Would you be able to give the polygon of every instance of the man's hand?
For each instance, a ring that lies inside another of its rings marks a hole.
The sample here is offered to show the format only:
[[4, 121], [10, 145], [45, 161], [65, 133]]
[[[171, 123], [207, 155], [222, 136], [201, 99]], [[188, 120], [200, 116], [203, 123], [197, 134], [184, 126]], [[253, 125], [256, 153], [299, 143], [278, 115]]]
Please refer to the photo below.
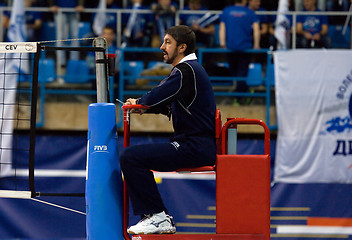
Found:
[[135, 105], [137, 103], [137, 99], [131, 98], [129, 98], [129, 100], [128, 98], [124, 104], [125, 105]]
[[253, 47], [253, 49], [260, 49], [260, 45], [256, 44], [254, 44]]
[[303, 34], [306, 39], [311, 40], [313, 37], [311, 33], [306, 31], [304, 31], [304, 34]]
[[321, 34], [319, 33], [317, 33], [312, 36], [312, 40], [319, 41], [321, 40]]
[[[137, 99], [131, 98], [129, 98], [129, 100], [128, 98], [124, 104], [125, 105], [136, 105], [137, 103]], [[131, 109], [132, 114], [133, 113], [137, 113], [142, 114], [146, 112], [146, 109]]]
[[84, 7], [81, 5], [79, 5], [75, 7], [76, 12], [83, 12], [84, 11]]
[[191, 27], [193, 31], [197, 31], [201, 28], [200, 27], [197, 23], [193, 23], [191, 26]]
[[59, 7], [55, 5], [50, 7], [50, 11], [56, 13], [58, 12], [59, 8]]

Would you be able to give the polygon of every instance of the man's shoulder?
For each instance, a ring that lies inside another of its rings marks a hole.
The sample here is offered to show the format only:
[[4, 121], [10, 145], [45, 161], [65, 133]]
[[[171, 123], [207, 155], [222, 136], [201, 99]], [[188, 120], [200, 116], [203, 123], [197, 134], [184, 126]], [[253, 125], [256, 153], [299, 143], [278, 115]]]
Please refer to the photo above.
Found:
[[186, 61], [182, 62], [176, 65], [175, 68], [182, 72], [187, 71], [191, 70], [190, 69], [190, 65], [189, 61]]
[[247, 13], [252, 15], [256, 15], [254, 10], [251, 9], [245, 6], [244, 8], [243, 6], [243, 11], [247, 12]]
[[189, 60], [182, 62], [175, 66], [175, 70], [176, 69], [183, 75], [193, 75], [198, 73], [202, 71], [205, 71], [201, 64], [199, 64], [197, 60]]
[[189, 60], [182, 62], [175, 66], [177, 68], [181, 70], [192, 70], [192, 68], [196, 68], [201, 66], [196, 59]]
[[236, 6], [233, 5], [225, 7], [222, 11], [225, 12], [230, 11], [236, 8], [234, 7]]

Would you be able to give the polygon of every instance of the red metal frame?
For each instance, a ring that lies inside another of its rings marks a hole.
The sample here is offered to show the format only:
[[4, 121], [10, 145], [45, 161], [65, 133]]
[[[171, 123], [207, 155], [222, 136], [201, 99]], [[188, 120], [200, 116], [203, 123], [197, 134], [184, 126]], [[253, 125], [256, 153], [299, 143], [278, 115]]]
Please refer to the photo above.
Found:
[[[124, 115], [124, 119], [123, 123], [124, 127], [124, 147], [128, 147], [130, 144], [130, 114], [131, 112], [136, 113], [141, 113], [142, 110], [146, 110], [150, 108], [149, 107], [137, 104], [135, 105], [123, 105], [122, 107]], [[130, 240], [131, 239], [128, 233], [127, 232], [129, 217], [129, 197], [126, 184], [124, 180], [123, 182], [123, 235], [126, 240], [128, 239]]]
[[221, 147], [221, 154], [227, 154], [227, 144], [225, 144], [227, 141], [227, 135], [228, 129], [231, 125], [235, 124], [236, 125], [240, 124], [249, 125], [259, 125], [263, 127], [264, 129], [264, 145], [265, 143], [264, 151], [266, 155], [270, 155], [270, 133], [269, 129], [265, 123], [261, 120], [255, 119], [235, 118], [230, 118], [223, 126], [221, 132], [221, 142], [223, 143]]

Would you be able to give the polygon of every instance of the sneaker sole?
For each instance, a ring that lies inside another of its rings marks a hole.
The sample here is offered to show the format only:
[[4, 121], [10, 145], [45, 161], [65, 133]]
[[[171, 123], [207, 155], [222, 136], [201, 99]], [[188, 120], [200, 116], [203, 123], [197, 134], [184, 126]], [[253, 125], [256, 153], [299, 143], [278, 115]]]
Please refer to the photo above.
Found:
[[131, 231], [126, 231], [130, 234], [135, 235], [142, 235], [157, 234], [174, 234], [176, 233], [176, 229], [172, 229], [168, 230], [155, 232], [142, 232], [138, 233]]

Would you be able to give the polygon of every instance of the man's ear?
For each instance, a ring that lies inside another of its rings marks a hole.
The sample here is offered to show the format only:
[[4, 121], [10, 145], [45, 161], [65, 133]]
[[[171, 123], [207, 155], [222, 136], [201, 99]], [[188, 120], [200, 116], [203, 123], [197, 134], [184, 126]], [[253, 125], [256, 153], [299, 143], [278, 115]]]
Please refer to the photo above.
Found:
[[187, 49], [187, 45], [184, 43], [183, 43], [179, 45], [179, 53], [184, 53], [186, 50]]

